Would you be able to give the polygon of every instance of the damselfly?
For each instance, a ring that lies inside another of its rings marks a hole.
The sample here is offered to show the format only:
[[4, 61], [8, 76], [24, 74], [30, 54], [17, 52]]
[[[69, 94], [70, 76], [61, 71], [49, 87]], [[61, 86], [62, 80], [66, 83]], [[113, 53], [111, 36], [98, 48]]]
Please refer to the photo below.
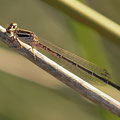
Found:
[[[81, 71], [83, 71], [83, 72], [85, 76], [89, 75], [88, 76], [96, 78], [98, 80], [100, 80], [114, 87], [119, 90], [120, 90], [120, 87], [116, 85], [110, 81], [109, 80], [110, 78], [110, 74], [108, 73], [106, 69], [101, 68], [98, 66], [82, 58], [72, 54], [67, 51], [60, 48], [54, 45], [44, 41], [39, 41], [37, 36], [32, 32], [27, 30], [19, 29], [16, 23], [11, 23], [6, 29], [7, 34], [14, 39], [13, 40], [13, 41], [17, 41], [20, 44], [18, 40], [18, 39], [25, 43], [31, 45], [29, 46], [35, 47], [35, 46], [40, 48], [40, 49], [44, 50], [60, 59], [61, 59], [66, 62], [70, 64], [75, 67]], [[34, 50], [33, 53], [35, 56]], [[21, 45], [20, 46], [21, 48]]]

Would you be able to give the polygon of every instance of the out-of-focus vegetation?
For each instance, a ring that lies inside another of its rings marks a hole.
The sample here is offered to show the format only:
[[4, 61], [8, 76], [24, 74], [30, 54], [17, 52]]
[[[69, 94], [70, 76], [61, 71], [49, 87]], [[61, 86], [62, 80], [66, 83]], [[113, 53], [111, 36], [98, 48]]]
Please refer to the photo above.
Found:
[[[0, 119], [3, 120], [40, 120], [65, 120], [69, 119], [70, 120], [76, 119], [97, 120], [109, 119], [113, 120], [118, 119], [113, 114], [102, 108], [89, 102], [82, 97], [71, 89], [64, 85], [56, 79], [47, 73], [37, 67], [27, 60], [13, 51], [2, 43], [0, 42], [0, 89]], [[1, 7], [0, 8], [1, 15], [0, 24], [6, 26], [11, 22], [17, 22], [20, 28], [28, 29], [35, 32], [38, 36], [40, 36], [61, 47], [75, 53], [75, 54], [80, 55], [89, 60], [103, 67], [108, 68], [111, 73], [115, 75], [116, 81], [119, 77], [117, 72], [120, 68], [118, 64], [117, 64], [120, 58], [119, 50], [118, 46], [114, 45], [107, 41], [103, 41], [102, 35], [101, 37], [94, 31], [84, 25], [79, 23], [53, 8], [47, 5], [39, 0], [23, 0], [19, 1], [15, 0], [1, 0], [0, 3]], [[93, 4], [90, 0], [85, 2], [88, 4], [98, 6], [99, 10], [102, 9], [102, 13], [108, 15], [114, 10], [115, 12], [113, 13], [114, 17], [116, 16], [116, 21], [119, 19], [116, 12], [120, 10], [118, 4], [112, 4], [117, 2], [119, 0], [109, 0], [108, 3], [102, 0], [98, 1], [93, 0]], [[102, 6], [107, 6], [107, 8], [112, 8], [106, 12], [107, 9]], [[113, 71], [109, 68], [114, 68], [114, 71]]]

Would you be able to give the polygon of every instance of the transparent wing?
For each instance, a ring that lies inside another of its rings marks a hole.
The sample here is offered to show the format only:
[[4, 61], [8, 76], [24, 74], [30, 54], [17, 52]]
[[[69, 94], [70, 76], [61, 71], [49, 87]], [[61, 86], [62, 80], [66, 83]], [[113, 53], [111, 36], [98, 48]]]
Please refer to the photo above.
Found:
[[58, 53], [74, 63], [75, 63], [80, 66], [80, 67], [76, 66], [77, 67], [80, 69], [82, 67], [83, 68], [87, 71], [86, 72], [88, 71], [89, 73], [94, 74], [95, 72], [96, 75], [101, 77], [105, 79], [110, 79], [111, 78], [109, 72], [108, 74], [107, 70], [100, 67], [91, 62], [88, 61], [80, 57], [79, 57], [76, 55], [69, 52], [54, 45], [48, 42], [41, 40], [40, 39], [40, 43], [46, 46], [52, 50]]

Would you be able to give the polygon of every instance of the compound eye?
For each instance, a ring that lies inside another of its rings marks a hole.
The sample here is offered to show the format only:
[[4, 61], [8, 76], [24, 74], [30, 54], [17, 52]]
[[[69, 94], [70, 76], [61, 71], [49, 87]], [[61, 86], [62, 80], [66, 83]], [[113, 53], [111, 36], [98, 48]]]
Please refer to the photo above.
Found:
[[15, 26], [12, 27], [15, 28]]

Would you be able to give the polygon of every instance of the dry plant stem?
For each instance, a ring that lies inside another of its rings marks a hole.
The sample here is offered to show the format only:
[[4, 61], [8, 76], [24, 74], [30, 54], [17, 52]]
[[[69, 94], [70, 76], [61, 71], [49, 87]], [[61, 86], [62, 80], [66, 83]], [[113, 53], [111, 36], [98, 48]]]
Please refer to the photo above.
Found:
[[106, 17], [102, 15], [94, 10], [85, 5], [79, 1], [75, 0], [42, 0], [59, 9], [68, 15], [72, 17], [76, 20], [89, 26], [96, 30], [102, 35], [103, 35], [110, 40], [111, 40], [116, 43], [120, 45], [120, 25], [117, 24]]
[[[102, 92], [96, 88], [86, 82], [77, 76], [65, 69], [59, 65], [42, 54], [36, 50], [34, 49], [36, 55], [36, 59], [35, 61], [34, 56], [32, 52], [31, 46], [28, 45], [20, 41], [19, 41], [20, 43], [23, 47], [15, 50], [28, 59], [35, 64], [49, 73], [61, 81], [75, 90], [84, 96], [96, 103], [101, 105], [109, 110], [115, 114], [120, 117], [120, 102], [119, 102], [106, 94]], [[11, 41], [12, 41], [6, 34], [6, 30], [2, 27], [0, 27], [0, 40], [2, 41], [9, 46], [11, 46]], [[14, 41], [13, 45], [15, 46], [19, 46], [17, 42], [16, 44]]]

